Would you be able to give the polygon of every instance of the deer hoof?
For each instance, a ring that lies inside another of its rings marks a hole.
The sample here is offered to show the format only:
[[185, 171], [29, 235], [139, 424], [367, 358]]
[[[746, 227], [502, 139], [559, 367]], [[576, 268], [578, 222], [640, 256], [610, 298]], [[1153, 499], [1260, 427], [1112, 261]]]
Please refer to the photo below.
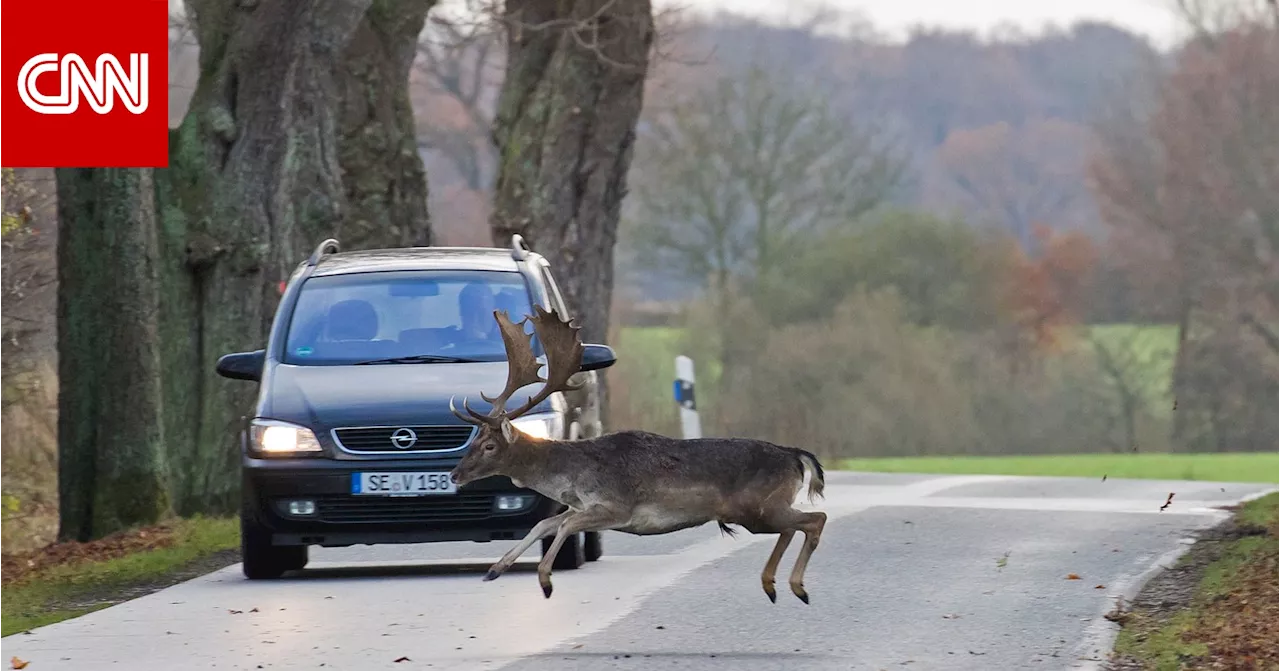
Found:
[[552, 584], [550, 582], [541, 585], [544, 597], [549, 599], [551, 597], [553, 588]]
[[769, 598], [771, 602], [776, 604], [777, 598], [776, 591], [774, 585], [766, 583], [763, 587], [766, 594]]
[[811, 602], [810, 601], [809, 596], [803, 586], [793, 586], [792, 589], [793, 593], [803, 602], [807, 605]]
[[482, 581], [491, 581], [497, 578], [501, 575], [501, 572], [493, 568], [488, 570]]

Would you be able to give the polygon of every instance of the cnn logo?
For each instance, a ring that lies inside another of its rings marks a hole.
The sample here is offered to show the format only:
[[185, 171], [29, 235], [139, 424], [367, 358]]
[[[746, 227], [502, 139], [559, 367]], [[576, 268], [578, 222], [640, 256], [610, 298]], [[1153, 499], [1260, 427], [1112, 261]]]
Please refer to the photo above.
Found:
[[[92, 110], [98, 114], [108, 114], [113, 110], [117, 95], [127, 111], [136, 115], [144, 114], [148, 107], [148, 53], [132, 53], [128, 54], [129, 66], [128, 71], [113, 54], [103, 54], [98, 57], [92, 71], [80, 55], [69, 53], [60, 57], [55, 53], [43, 53], [26, 60], [20, 71], [17, 84], [20, 97], [26, 106], [39, 114], [54, 115], [72, 114], [78, 110], [82, 95]], [[45, 73], [57, 73], [59, 77], [59, 90], [54, 96], [42, 93], [36, 88], [36, 80]]]

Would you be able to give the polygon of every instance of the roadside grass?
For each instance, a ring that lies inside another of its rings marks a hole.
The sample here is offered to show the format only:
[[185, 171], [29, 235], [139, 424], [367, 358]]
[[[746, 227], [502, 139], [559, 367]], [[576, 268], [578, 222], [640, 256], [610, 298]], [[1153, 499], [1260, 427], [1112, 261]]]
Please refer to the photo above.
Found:
[[5, 557], [4, 585], [0, 585], [0, 637], [75, 617], [148, 593], [236, 561], [239, 544], [239, 527], [236, 518], [196, 518], [174, 520], [152, 527], [130, 531], [92, 543], [60, 543], [41, 550]]
[[1260, 452], [1256, 453], [1156, 454], [1089, 454], [1063, 455], [919, 457], [848, 459], [839, 461], [838, 468], [848, 470], [901, 473], [1017, 475], [1043, 476], [1186, 480], [1232, 482], [1254, 482], [1275, 483], [1279, 482], [1280, 452]]
[[[1243, 505], [1219, 537], [1199, 541], [1169, 574], [1194, 582], [1186, 597], [1176, 597], [1176, 579], [1145, 588], [1134, 610], [1114, 616], [1123, 626], [1116, 640], [1114, 667], [1126, 669], [1135, 668], [1173, 671], [1186, 668], [1251, 669], [1276, 668], [1278, 639], [1277, 632], [1277, 494], [1273, 493]], [[1145, 599], [1146, 592], [1159, 592]]]

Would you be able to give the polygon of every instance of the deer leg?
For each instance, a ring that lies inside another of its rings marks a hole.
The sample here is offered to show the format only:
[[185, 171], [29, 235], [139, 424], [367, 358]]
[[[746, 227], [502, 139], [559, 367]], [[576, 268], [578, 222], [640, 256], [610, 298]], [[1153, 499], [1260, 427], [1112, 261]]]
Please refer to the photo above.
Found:
[[763, 589], [772, 602], [776, 603], [775, 576], [778, 565], [794, 535], [794, 530], [788, 529], [779, 533], [779, 537], [761, 575]]
[[570, 535], [584, 531], [598, 531], [622, 526], [627, 521], [608, 509], [598, 506], [569, 515], [560, 525], [554, 539], [538, 566], [538, 579], [545, 597], [550, 598], [553, 587], [550, 579], [552, 563], [564, 543]]
[[510, 550], [497, 562], [492, 566], [484, 577], [484, 581], [490, 581], [497, 578], [512, 566], [524, 552], [536, 542], [555, 531], [574, 511], [570, 509], [556, 515], [542, 520], [514, 547]]
[[808, 562], [813, 552], [818, 546], [821, 534], [827, 520], [826, 514], [822, 512], [801, 513], [797, 512], [802, 521], [797, 525], [798, 530], [803, 531], [805, 540], [795, 564], [789, 582], [792, 592], [805, 603], [809, 604], [809, 598], [803, 584], [804, 573]]

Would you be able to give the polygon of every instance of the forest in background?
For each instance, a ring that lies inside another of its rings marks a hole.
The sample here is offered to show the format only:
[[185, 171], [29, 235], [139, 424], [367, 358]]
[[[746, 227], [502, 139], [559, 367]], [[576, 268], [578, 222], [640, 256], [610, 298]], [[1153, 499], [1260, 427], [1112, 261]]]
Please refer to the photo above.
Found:
[[[1037, 35], [1006, 35], [993, 41], [948, 31], [920, 31], [903, 42], [887, 40], [858, 18], [825, 16], [783, 27], [732, 15], [661, 13], [620, 231], [611, 339], [622, 361], [610, 374], [612, 425], [675, 432], [675, 411], [668, 397], [672, 354], [683, 351], [698, 360], [707, 432], [765, 437], [839, 456], [977, 453], [1271, 450], [1276, 445], [1276, 26], [1269, 11], [1197, 22], [1192, 40], [1167, 54], [1113, 25], [1090, 23]], [[4, 186], [4, 459], [5, 533], [47, 540], [56, 503], [56, 204], [52, 171], [6, 170]], [[498, 157], [491, 130], [505, 66], [505, 42], [491, 24], [436, 14], [420, 38], [409, 81], [416, 141], [426, 167], [434, 245], [488, 245]], [[180, 13], [171, 30], [171, 119], [182, 121], [199, 71], [197, 48]], [[852, 27], [839, 37], [816, 30], [835, 19]]]

